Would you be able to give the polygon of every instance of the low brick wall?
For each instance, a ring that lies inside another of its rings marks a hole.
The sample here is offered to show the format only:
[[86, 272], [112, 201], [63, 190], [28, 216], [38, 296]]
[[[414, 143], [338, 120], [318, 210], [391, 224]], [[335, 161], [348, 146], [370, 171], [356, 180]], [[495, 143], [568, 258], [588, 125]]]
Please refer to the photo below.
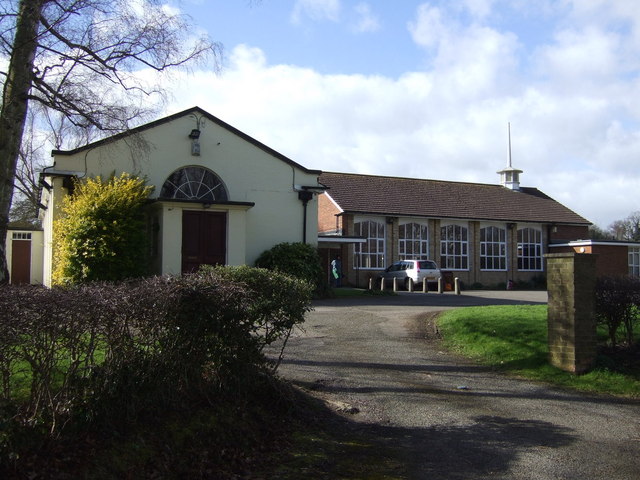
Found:
[[548, 306], [548, 331], [549, 359], [551, 364], [566, 371], [580, 374], [592, 369], [597, 353], [597, 346], [595, 312], [595, 303], [596, 255], [570, 253], [546, 254], [547, 264]]

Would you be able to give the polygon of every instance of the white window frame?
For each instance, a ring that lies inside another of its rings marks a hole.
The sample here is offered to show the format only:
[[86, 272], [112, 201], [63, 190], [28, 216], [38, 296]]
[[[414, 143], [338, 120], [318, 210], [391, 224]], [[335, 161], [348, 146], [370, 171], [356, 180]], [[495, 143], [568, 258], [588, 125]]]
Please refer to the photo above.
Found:
[[166, 200], [189, 200], [207, 202], [226, 202], [229, 198], [228, 190], [218, 175], [209, 169], [205, 167], [197, 165], [188, 165], [177, 169], [165, 180], [160, 191], [160, 197]]
[[480, 227], [480, 271], [507, 271], [507, 231], [504, 227], [496, 225], [485, 225]]
[[[518, 271], [543, 271], [543, 256], [542, 229], [534, 226], [528, 226], [517, 229], [517, 261]], [[531, 238], [533, 233], [535, 234], [533, 239]], [[526, 239], [524, 236], [526, 231]]]
[[468, 225], [452, 223], [440, 226], [440, 268], [448, 270], [469, 271], [469, 229]]
[[12, 240], [31, 240], [32, 236], [33, 235], [29, 232], [13, 232], [12, 235]]
[[640, 277], [640, 247], [628, 247], [628, 253], [629, 275]]
[[358, 269], [381, 270], [385, 269], [386, 233], [386, 226], [385, 222], [375, 218], [360, 218], [356, 222], [354, 218], [354, 235], [366, 238], [366, 242], [353, 244], [353, 268]]
[[[407, 260], [411, 259], [424, 260], [429, 260], [429, 229], [428, 224], [414, 221], [408, 221], [399, 225], [398, 232], [398, 248], [399, 260]], [[407, 229], [410, 229], [408, 236]], [[404, 235], [402, 234], [404, 229]]]

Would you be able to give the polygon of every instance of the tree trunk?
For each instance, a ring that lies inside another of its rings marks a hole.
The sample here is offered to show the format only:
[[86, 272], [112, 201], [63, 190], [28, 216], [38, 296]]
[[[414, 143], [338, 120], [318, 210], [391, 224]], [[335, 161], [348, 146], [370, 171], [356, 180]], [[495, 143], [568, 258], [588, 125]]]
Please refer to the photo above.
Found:
[[32, 85], [34, 60], [38, 45], [38, 33], [43, 7], [47, 0], [20, 0], [19, 9], [16, 25], [16, 30], [11, 57], [3, 91], [3, 101], [0, 113], [0, 284], [8, 283], [9, 277], [6, 255], [6, 240], [8, 221], [11, 204], [16, 167], [24, 129], [28, 104], [28, 95]]

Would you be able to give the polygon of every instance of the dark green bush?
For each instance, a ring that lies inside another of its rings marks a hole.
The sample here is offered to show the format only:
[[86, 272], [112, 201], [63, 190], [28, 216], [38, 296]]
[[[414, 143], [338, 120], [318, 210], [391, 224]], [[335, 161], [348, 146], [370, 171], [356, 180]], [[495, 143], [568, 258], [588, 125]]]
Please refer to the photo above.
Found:
[[201, 271], [201, 275], [211, 272], [225, 280], [245, 286], [248, 293], [246, 304], [248, 315], [251, 319], [253, 332], [258, 341], [257, 347], [261, 351], [266, 346], [281, 338], [285, 340], [283, 349], [293, 327], [304, 322], [304, 316], [310, 309], [310, 302], [312, 294], [312, 286], [304, 280], [275, 271], [262, 268], [253, 268], [245, 266], [231, 267], [218, 267], [204, 266]]
[[293, 327], [302, 322], [310, 306], [311, 287], [305, 282], [277, 272], [241, 267], [215, 267], [182, 277], [157, 277], [116, 283], [94, 282], [71, 287], [48, 289], [40, 287], [8, 285], [0, 288], [0, 372], [2, 383], [0, 393], [0, 465], [20, 449], [18, 439], [27, 437], [57, 436], [65, 425], [108, 426], [111, 432], [122, 430], [144, 418], [153, 418], [165, 409], [178, 409], [205, 402], [214, 403], [217, 396], [252, 389], [252, 379], [269, 374], [274, 369], [263, 353], [264, 346], [286, 338]]
[[546, 281], [546, 275], [536, 275], [528, 280], [519, 280], [514, 282], [512, 286], [514, 290], [546, 290], [547, 286]]
[[623, 330], [622, 335], [627, 345], [631, 346], [634, 342], [634, 325], [640, 320], [640, 278], [628, 276], [621, 277], [601, 277], [596, 280], [595, 299], [596, 317], [598, 322], [607, 328], [611, 346], [615, 346], [618, 342], [620, 326]]
[[328, 287], [322, 269], [320, 258], [316, 248], [310, 245], [303, 243], [281, 243], [276, 245], [269, 250], [263, 252], [255, 262], [255, 266], [261, 268], [278, 271], [306, 281], [313, 285], [316, 295], [323, 295]]

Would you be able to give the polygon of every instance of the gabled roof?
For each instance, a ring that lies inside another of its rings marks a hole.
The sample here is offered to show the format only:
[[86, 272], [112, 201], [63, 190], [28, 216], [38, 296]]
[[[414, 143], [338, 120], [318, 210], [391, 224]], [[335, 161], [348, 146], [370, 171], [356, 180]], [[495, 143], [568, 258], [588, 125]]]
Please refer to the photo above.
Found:
[[518, 192], [498, 185], [365, 175], [325, 172], [318, 178], [321, 183], [329, 187], [328, 193], [345, 213], [355, 213], [381, 215], [483, 220], [490, 221], [549, 223], [580, 225], [590, 225], [590, 222], [537, 189], [522, 187]]
[[207, 112], [199, 107], [195, 106], [186, 110], [134, 128], [129, 130], [86, 145], [75, 149], [66, 151], [62, 150], [53, 150], [52, 155], [71, 155], [98, 147], [144, 131], [172, 121], [178, 118], [194, 114], [198, 114], [210, 121], [234, 134], [258, 148], [292, 166], [302, 170], [307, 173], [320, 175], [321, 170], [311, 170], [306, 168], [266, 145]]

